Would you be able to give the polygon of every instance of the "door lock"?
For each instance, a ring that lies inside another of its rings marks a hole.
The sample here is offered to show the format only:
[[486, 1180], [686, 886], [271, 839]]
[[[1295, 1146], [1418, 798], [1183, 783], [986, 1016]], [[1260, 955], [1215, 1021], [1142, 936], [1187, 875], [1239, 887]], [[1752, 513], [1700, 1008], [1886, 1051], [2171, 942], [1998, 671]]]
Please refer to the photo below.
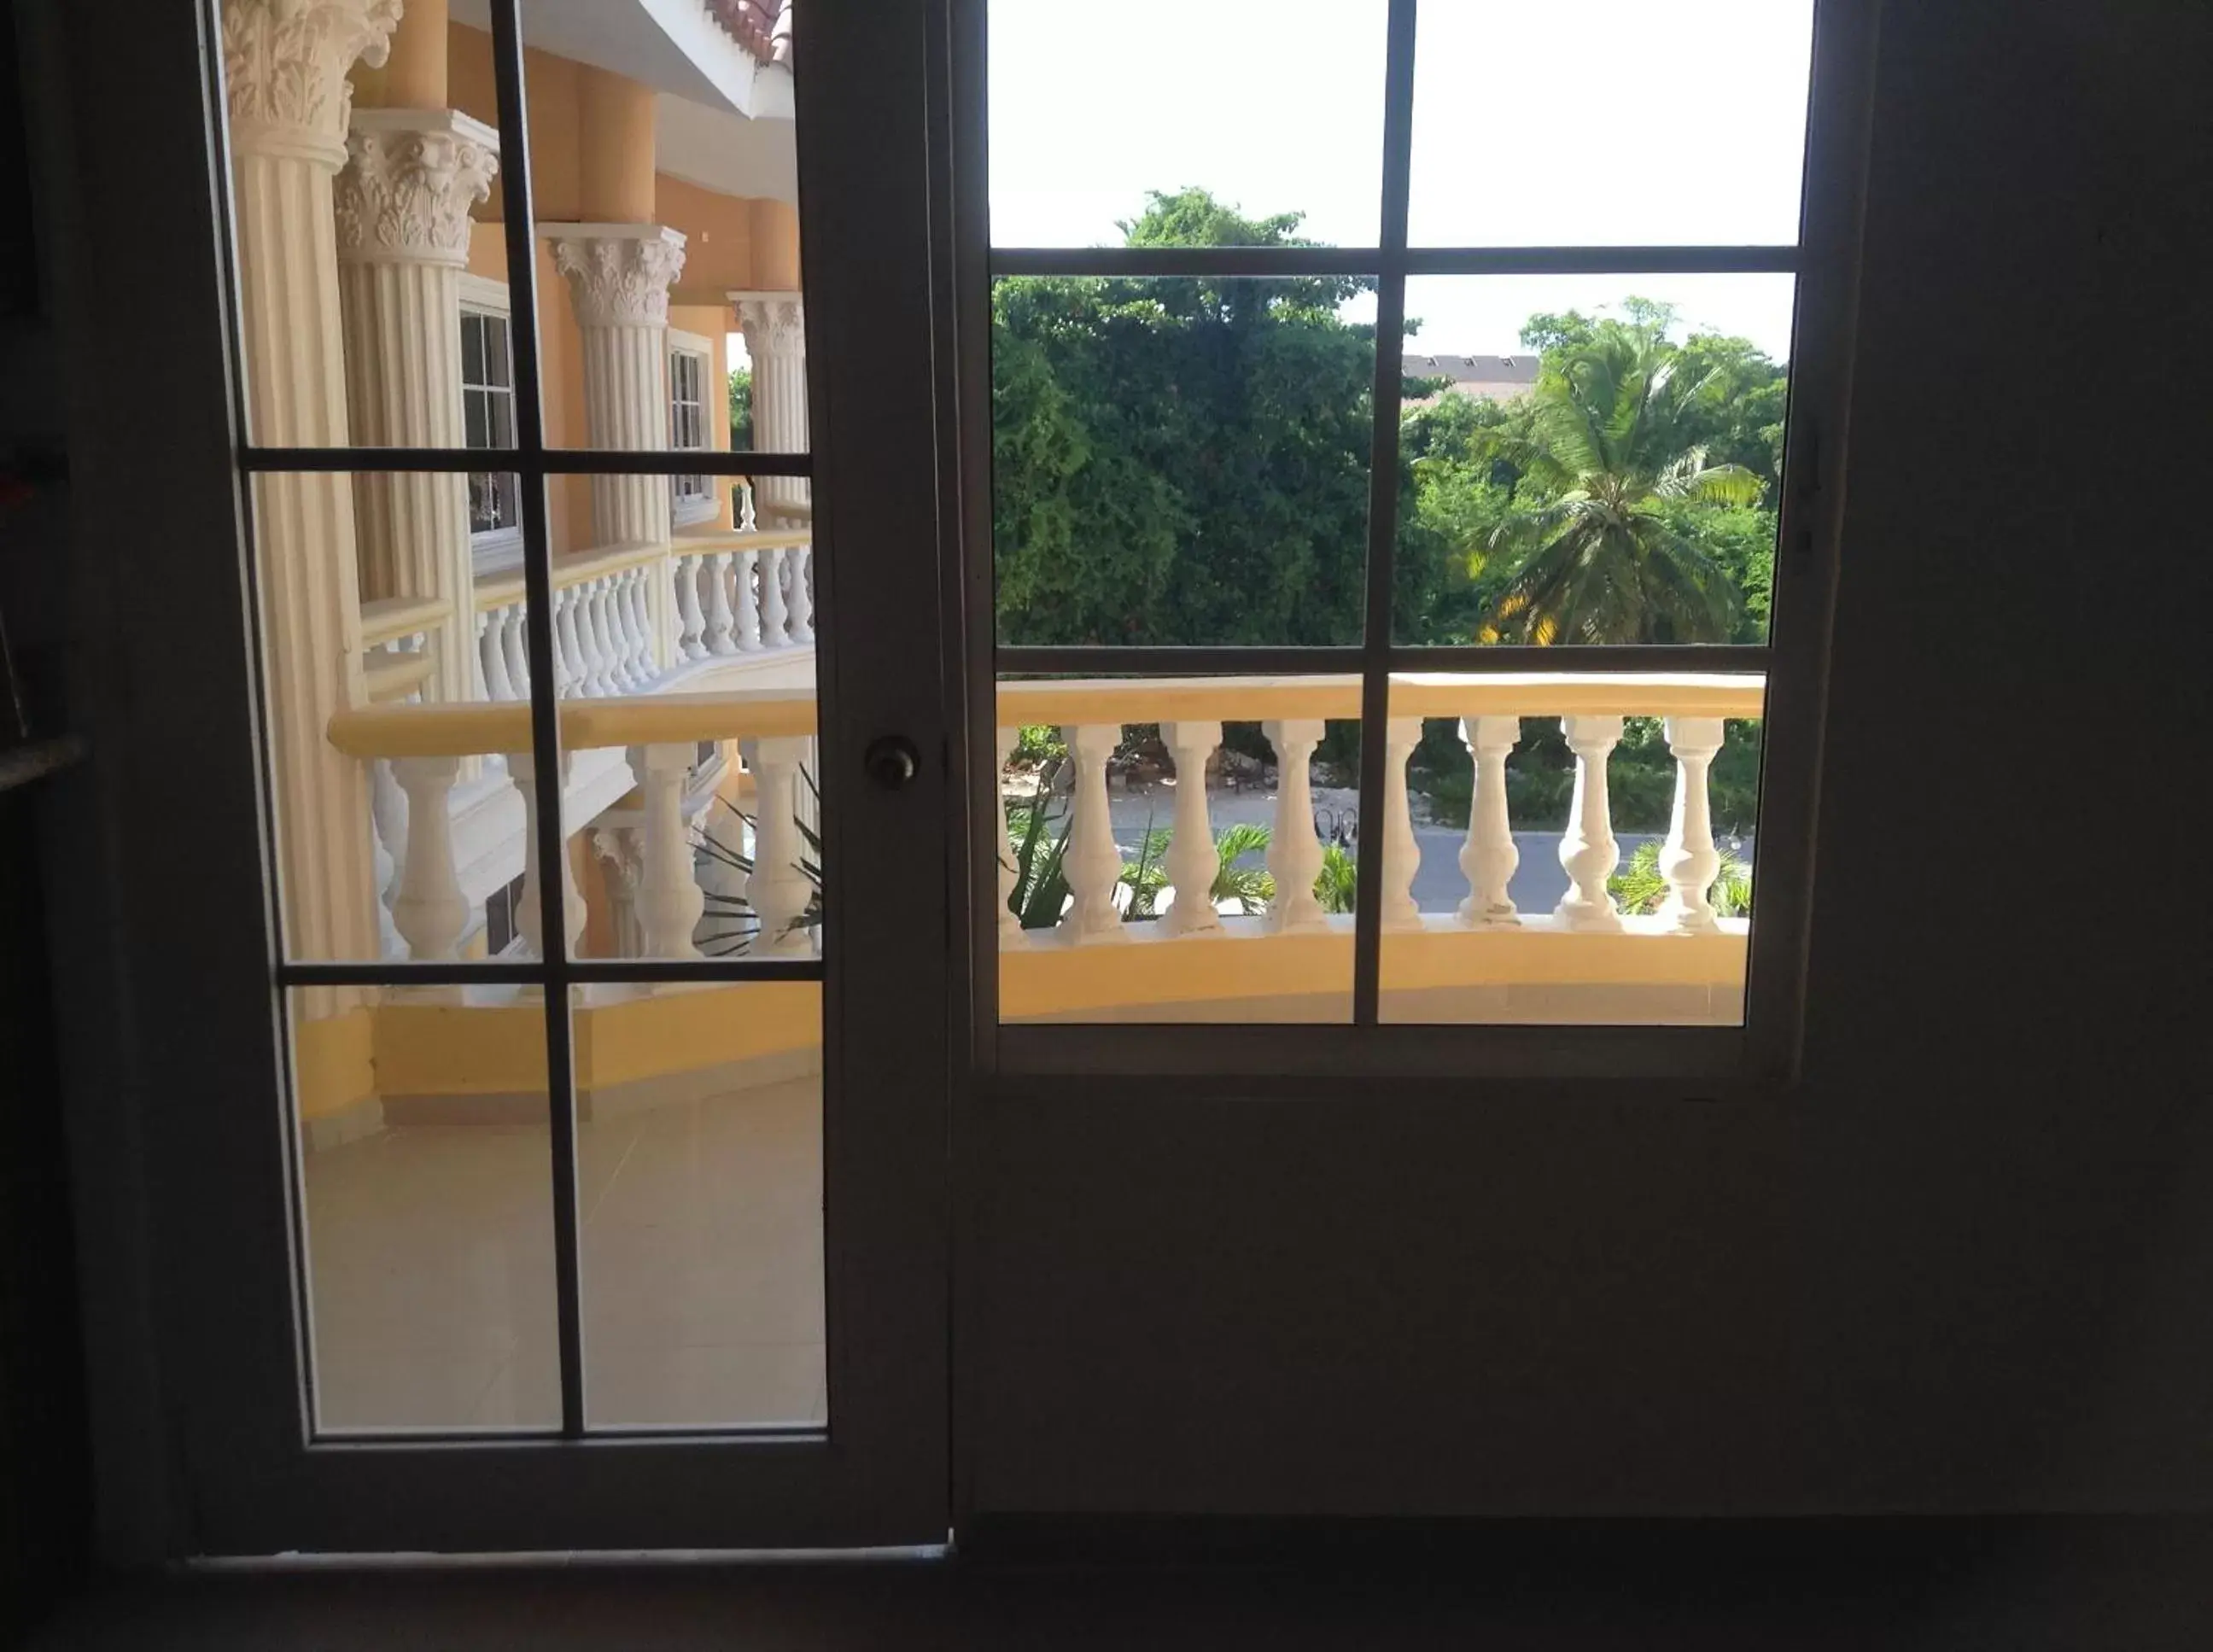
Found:
[[863, 764], [869, 776], [881, 787], [889, 791], [904, 788], [919, 771], [919, 753], [912, 741], [901, 735], [885, 735], [871, 740], [863, 754]]

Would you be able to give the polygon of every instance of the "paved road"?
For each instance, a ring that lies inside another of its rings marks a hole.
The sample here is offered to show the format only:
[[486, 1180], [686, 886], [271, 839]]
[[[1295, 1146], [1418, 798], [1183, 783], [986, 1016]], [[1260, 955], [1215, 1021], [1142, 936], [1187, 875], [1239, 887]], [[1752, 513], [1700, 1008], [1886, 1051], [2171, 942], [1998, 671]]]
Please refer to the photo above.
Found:
[[[1415, 829], [1421, 856], [1412, 889], [1417, 905], [1424, 911], [1452, 911], [1468, 893], [1456, 860], [1466, 835], [1458, 828], [1420, 825]], [[1566, 892], [1569, 880], [1558, 858], [1561, 837], [1558, 832], [1531, 831], [1514, 833], [1521, 859], [1509, 891], [1518, 909], [1528, 912], [1549, 911]], [[1117, 840], [1126, 858], [1134, 856], [1149, 821], [1162, 829], [1173, 821], [1174, 787], [1162, 784], [1138, 793], [1113, 795], [1110, 808]], [[1240, 821], [1272, 822], [1273, 795], [1249, 789], [1241, 792], [1213, 791], [1209, 799], [1210, 819], [1216, 832]], [[1334, 789], [1317, 789], [1315, 797], [1319, 818], [1354, 817], [1356, 801], [1350, 792]], [[1656, 833], [1617, 833], [1625, 864], [1638, 845], [1661, 836]], [[1724, 839], [1724, 844], [1746, 861], [1751, 860], [1751, 839]]]

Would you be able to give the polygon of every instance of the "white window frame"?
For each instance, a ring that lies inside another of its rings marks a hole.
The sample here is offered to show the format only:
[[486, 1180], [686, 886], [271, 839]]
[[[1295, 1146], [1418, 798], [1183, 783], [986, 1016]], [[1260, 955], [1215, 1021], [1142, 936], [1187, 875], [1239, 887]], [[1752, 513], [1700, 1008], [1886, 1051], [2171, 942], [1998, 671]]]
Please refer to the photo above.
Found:
[[[671, 327], [668, 332], [669, 425], [669, 448], [676, 451], [706, 451], [712, 448], [710, 394], [714, 358], [712, 341], [705, 337]], [[712, 479], [704, 474], [672, 474], [670, 480], [672, 524], [678, 528], [714, 520], [719, 509]], [[698, 397], [695, 401], [680, 399], [676, 365], [680, 357], [698, 361]], [[685, 430], [686, 410], [691, 414], [689, 432]], [[681, 439], [688, 434], [696, 439]]]
[[[505, 283], [465, 272], [459, 279], [460, 308], [464, 315], [475, 314], [497, 320], [509, 332], [509, 384], [505, 387], [511, 399], [513, 393], [513, 342], [509, 288]], [[479, 575], [507, 571], [521, 566], [523, 547], [520, 521], [492, 530], [470, 533], [472, 566]], [[464, 393], [469, 387], [464, 372]]]

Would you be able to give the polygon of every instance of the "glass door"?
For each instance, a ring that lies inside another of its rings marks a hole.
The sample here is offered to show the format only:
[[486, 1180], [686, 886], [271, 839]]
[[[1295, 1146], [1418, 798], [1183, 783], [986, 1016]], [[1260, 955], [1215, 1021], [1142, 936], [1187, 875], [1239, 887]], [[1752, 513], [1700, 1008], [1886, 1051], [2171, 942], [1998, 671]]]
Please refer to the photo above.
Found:
[[148, 336], [175, 338], [149, 374], [191, 425], [226, 424], [234, 463], [170, 502], [181, 621], [142, 662], [193, 689], [218, 735], [193, 797], [229, 843], [179, 886], [146, 954], [167, 963], [141, 994], [172, 1076], [145, 1125], [164, 1368], [187, 1509], [170, 1546], [187, 1552], [927, 1544], [946, 1534], [946, 799], [936, 607], [929, 201], [883, 133], [924, 143], [924, 6], [710, 7], [682, 40], [661, 32], [655, 7], [594, 0], [210, 0], [202, 14], [134, 43], [208, 118], [140, 156], [143, 186], [204, 246]]

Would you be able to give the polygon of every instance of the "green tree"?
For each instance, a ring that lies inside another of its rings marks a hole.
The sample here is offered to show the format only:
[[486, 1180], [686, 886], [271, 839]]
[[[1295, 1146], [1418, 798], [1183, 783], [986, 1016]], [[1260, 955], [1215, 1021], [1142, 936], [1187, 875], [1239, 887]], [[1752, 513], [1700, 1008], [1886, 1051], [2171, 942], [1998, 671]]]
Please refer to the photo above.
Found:
[[1734, 463], [1709, 463], [1706, 449], [1686, 436], [1706, 377], [1679, 370], [1679, 350], [1667, 342], [1665, 307], [1644, 306], [1628, 320], [1593, 323], [1587, 337], [1549, 352], [1527, 404], [1527, 432], [1503, 426], [1480, 434], [1472, 451], [1509, 465], [1516, 475], [1513, 507], [1470, 556], [1497, 565], [1500, 582], [1476, 634], [1483, 641], [1612, 643], [1726, 641], [1734, 627], [1741, 600], [1724, 570], [1683, 526], [1677, 507], [1692, 503], [1751, 505], [1763, 491], [1759, 473]]
[[[994, 527], [1001, 637], [1020, 643], [1344, 643], [1359, 636], [1372, 420], [1373, 328], [1344, 322], [1337, 312], [1366, 283], [1338, 277], [1016, 279], [997, 283], [993, 302]], [[1295, 246], [1297, 213], [1251, 219], [1200, 189], [1151, 196], [1143, 215], [1122, 227], [1130, 246]]]
[[728, 375], [728, 400], [732, 451], [747, 451], [752, 447], [752, 375], [749, 368], [731, 369]]

